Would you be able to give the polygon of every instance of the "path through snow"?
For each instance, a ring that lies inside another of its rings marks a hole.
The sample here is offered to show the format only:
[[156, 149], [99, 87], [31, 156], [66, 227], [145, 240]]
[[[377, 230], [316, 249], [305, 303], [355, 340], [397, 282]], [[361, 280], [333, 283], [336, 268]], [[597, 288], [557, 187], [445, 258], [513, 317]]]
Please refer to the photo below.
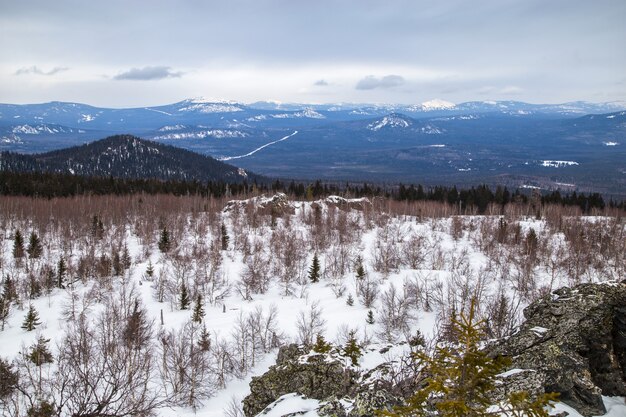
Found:
[[246, 154], [237, 156], [219, 158], [220, 161], [227, 161], [235, 159], [239, 159], [250, 156], [263, 149], [269, 146], [288, 139], [298, 133], [297, 129], [296, 131], [295, 131], [291, 134], [284, 137], [280, 139], [266, 144], [261, 146]]

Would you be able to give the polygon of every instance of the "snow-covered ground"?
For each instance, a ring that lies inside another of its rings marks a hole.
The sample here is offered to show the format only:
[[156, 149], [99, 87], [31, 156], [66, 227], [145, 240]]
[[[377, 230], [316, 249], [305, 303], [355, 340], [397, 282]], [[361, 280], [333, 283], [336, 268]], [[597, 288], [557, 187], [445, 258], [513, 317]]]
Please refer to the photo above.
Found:
[[[255, 315], [272, 322], [271, 331], [280, 343], [303, 341], [297, 321], [319, 311], [319, 332], [334, 344], [342, 345], [352, 330], [363, 345], [404, 341], [418, 330], [430, 341], [453, 308], [462, 309], [469, 301], [468, 294], [480, 294], [480, 312], [486, 318], [500, 296], [508, 297], [511, 327], [520, 321], [522, 308], [537, 297], [563, 285], [573, 285], [571, 270], [577, 271], [576, 281], [600, 281], [617, 278], [624, 273], [623, 252], [612, 260], [605, 257], [600, 269], [575, 263], [580, 250], [595, 255], [593, 244], [579, 249], [567, 233], [567, 225], [558, 231], [550, 221], [527, 217], [461, 216], [446, 218], [394, 214], [382, 207], [375, 208], [365, 199], [349, 201], [336, 197], [316, 202], [290, 202], [276, 210], [266, 210], [272, 199], [250, 200], [218, 213], [189, 213], [166, 219], [129, 217], [117, 224], [107, 222], [101, 241], [78, 235], [72, 245], [62, 240], [63, 226], [52, 221], [49, 228], [36, 228], [17, 213], [0, 213], [0, 220], [4, 226], [0, 272], [17, 280], [20, 294], [0, 335], [0, 358], [15, 359], [41, 336], [51, 339], [50, 347], [55, 357], [70, 327], [67, 311], [72, 299], [88, 317], [96, 317], [104, 308], [105, 297], [94, 297], [94, 293], [102, 290], [102, 279], [76, 280], [79, 261], [91, 247], [97, 256], [109, 256], [114, 248], [126, 247], [133, 263], [123, 274], [107, 278], [108, 294], [114, 298], [122, 291], [135, 290], [156, 332], [181, 329], [191, 321], [194, 295], [189, 309], [180, 310], [180, 286], [184, 281], [192, 294], [203, 294], [205, 314], [203, 322], [210, 334], [212, 350], [222, 343], [230, 352], [239, 371], [227, 370], [223, 386], [210, 375], [203, 383], [214, 384], [211, 398], [200, 400], [195, 408], [172, 404], [157, 411], [163, 417], [187, 416], [222, 417], [233, 399], [240, 400], [248, 394], [250, 377], [264, 373], [274, 362], [277, 350], [273, 343], [253, 352], [237, 346], [241, 324]], [[28, 273], [46, 264], [55, 266], [62, 255], [68, 264], [71, 285], [30, 300], [25, 297]], [[27, 247], [30, 233], [37, 230], [44, 246], [43, 257], [17, 265], [12, 255], [14, 231], [20, 229]], [[294, 410], [306, 410], [306, 416], [316, 416], [317, 401], [287, 394], [266, 416], [277, 417]], [[577, 227], [598, 227], [607, 232], [624, 233], [624, 225], [611, 218], [563, 219]], [[163, 221], [171, 228], [173, 244], [167, 255], [156, 249]], [[31, 333], [20, 328], [30, 304], [38, 311], [42, 323]], [[610, 417], [626, 416], [623, 398], [604, 398]], [[309, 280], [309, 271], [314, 254], [321, 260], [321, 280], [315, 284]], [[380, 363], [380, 355], [364, 354], [358, 366], [368, 370]], [[389, 314], [405, 315], [401, 325], [385, 328], [383, 322]], [[365, 307], [364, 282], [376, 289], [371, 306]], [[360, 261], [366, 272], [365, 282], [357, 279], [354, 272]], [[383, 304], [386, 299], [401, 305], [395, 313], [390, 313]], [[221, 250], [221, 223], [229, 238], [226, 250]], [[54, 376], [56, 363], [42, 366], [45, 375]], [[578, 413], [559, 403], [556, 407], [578, 417]], [[374, 323], [367, 323], [368, 311], [373, 311]], [[141, 230], [151, 224], [148, 240]], [[148, 265], [153, 265], [153, 277], [147, 276]]]

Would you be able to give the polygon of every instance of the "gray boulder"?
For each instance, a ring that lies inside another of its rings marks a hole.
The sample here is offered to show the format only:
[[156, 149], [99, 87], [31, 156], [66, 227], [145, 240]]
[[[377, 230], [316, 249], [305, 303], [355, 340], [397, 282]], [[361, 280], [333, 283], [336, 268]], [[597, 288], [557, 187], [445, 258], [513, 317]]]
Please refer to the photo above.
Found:
[[532, 304], [524, 310], [525, 321], [519, 332], [499, 344], [494, 350], [493, 354], [502, 354], [512, 357], [514, 368], [531, 369], [536, 371], [532, 378], [542, 383], [544, 391], [560, 393], [560, 400], [576, 409], [585, 416], [606, 414], [601, 396], [626, 396], [626, 284], [613, 282], [601, 284], [582, 284], [574, 288], [562, 288]]

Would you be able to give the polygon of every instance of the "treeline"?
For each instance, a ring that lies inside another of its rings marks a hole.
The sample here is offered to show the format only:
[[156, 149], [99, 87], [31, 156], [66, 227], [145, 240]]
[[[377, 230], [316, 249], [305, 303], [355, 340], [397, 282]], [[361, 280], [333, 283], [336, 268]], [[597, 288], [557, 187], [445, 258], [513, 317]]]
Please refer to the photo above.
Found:
[[455, 186], [444, 186], [424, 187], [420, 185], [406, 185], [384, 186], [367, 184], [333, 183], [324, 183], [319, 180], [311, 183], [291, 181], [288, 183], [277, 180], [272, 183], [256, 182], [229, 183], [218, 181], [205, 182], [195, 181], [166, 181], [155, 179], [135, 179], [107, 177], [93, 177], [54, 173], [24, 173], [0, 171], [0, 196], [20, 196], [49, 198], [85, 195], [101, 195], [168, 194], [177, 196], [190, 195], [218, 198], [232, 196], [253, 195], [270, 192], [283, 192], [298, 199], [311, 200], [335, 194], [351, 197], [383, 197], [401, 201], [430, 201], [448, 204], [458, 207], [460, 211], [475, 207], [478, 213], [484, 213], [490, 205], [496, 204], [503, 207], [510, 203], [542, 205], [552, 204], [579, 207], [584, 214], [607, 207], [622, 209], [626, 209], [626, 200], [616, 201], [611, 198], [608, 202], [598, 193], [587, 194], [574, 192], [565, 194], [555, 191], [548, 194], [542, 194], [535, 190], [528, 192], [519, 189], [511, 191], [506, 187], [499, 186], [493, 189], [486, 185], [481, 185], [467, 189], [459, 189]]

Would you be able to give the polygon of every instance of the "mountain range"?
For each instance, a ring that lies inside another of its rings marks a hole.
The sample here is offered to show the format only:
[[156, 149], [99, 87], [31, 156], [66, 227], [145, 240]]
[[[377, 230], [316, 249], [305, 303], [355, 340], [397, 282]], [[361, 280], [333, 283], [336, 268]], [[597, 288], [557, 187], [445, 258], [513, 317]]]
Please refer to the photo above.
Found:
[[473, 185], [480, 182], [518, 187], [591, 191], [626, 195], [626, 102], [594, 103], [534, 104], [512, 101], [476, 101], [457, 104], [436, 100], [414, 105], [338, 104], [304, 104], [261, 102], [248, 104], [202, 99], [188, 99], [174, 104], [152, 107], [117, 109], [95, 107], [83, 104], [57, 102], [24, 105], [0, 104], [0, 150], [24, 153], [41, 153], [89, 143], [111, 135], [129, 134], [186, 149], [224, 161], [265, 176], [285, 178], [407, 183]]

